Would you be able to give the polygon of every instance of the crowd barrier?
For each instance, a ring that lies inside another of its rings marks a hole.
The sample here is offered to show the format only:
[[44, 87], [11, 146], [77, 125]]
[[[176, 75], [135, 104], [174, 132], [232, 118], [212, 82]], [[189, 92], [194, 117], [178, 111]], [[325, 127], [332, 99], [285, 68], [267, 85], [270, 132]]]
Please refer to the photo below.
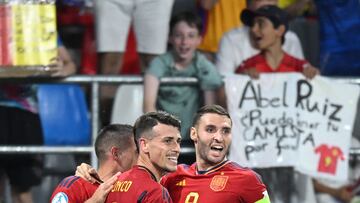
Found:
[[[91, 102], [90, 106], [91, 118], [91, 130], [92, 144], [98, 134], [99, 128], [99, 88], [101, 84], [114, 84], [118, 85], [125, 84], [142, 84], [143, 80], [142, 76], [120, 76], [100, 75], [92, 76], [78, 75], [64, 78], [35, 77], [17, 78], [4, 78], [0, 77], [0, 84], [40, 84], [58, 83], [79, 84], [90, 86], [90, 94]], [[0, 154], [24, 154], [33, 153], [48, 154], [91, 153], [92, 165], [97, 165], [97, 162], [94, 150], [92, 145], [90, 146], [0, 146]], [[180, 78], [173, 77], [171, 78], [165, 78], [161, 79], [161, 84], [178, 85], [197, 85], [197, 78]], [[182, 148], [180, 153], [193, 153], [195, 149], [191, 148]]]
[[[33, 77], [21, 78], [0, 78], [0, 84], [4, 83], [23, 84], [60, 83], [80, 84], [90, 86], [91, 91], [90, 94], [91, 102], [90, 106], [91, 118], [91, 131], [92, 143], [95, 139], [99, 130], [99, 88], [101, 84], [114, 84], [118, 85], [125, 84], [142, 84], [144, 79], [140, 76], [116, 76], [104, 75], [88, 76], [79, 75], [75, 76], [72, 76], [65, 78]], [[89, 146], [0, 146], [0, 154], [24, 154], [32, 153], [48, 154], [91, 153], [92, 164], [96, 165], [97, 163], [93, 146]], [[173, 77], [169, 78], [161, 78], [161, 84], [166, 85], [196, 85], [198, 82], [196, 78]], [[360, 85], [360, 78], [352, 78], [332, 78], [339, 82], [356, 84]], [[194, 149], [190, 147], [183, 147], [180, 152], [185, 154], [189, 153], [194, 153]], [[351, 148], [350, 153], [352, 155], [360, 155], [360, 148]]]

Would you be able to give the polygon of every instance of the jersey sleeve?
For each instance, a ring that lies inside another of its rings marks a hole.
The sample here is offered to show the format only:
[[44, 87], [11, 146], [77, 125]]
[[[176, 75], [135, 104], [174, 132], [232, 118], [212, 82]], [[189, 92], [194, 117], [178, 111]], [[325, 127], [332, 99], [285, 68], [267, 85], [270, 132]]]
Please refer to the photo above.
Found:
[[196, 63], [197, 73], [197, 78], [199, 79], [199, 83], [202, 90], [213, 90], [219, 87], [223, 84], [221, 75], [219, 73], [214, 65], [200, 53], [197, 53], [197, 59]]
[[172, 203], [172, 199], [171, 199], [167, 189], [161, 186], [154, 189], [145, 195], [142, 201], [140, 202], [145, 203], [154, 203], [152, 202], [161, 203]]
[[168, 63], [164, 57], [162, 56], [157, 56], [151, 61], [149, 66], [147, 70], [146, 69], [146, 74], [149, 74], [154, 76], [159, 79], [164, 76], [165, 73], [167, 68], [167, 64], [165, 63]]
[[66, 178], [61, 181], [53, 193], [50, 200], [51, 203], [61, 202], [68, 203], [73, 203], [82, 202], [86, 201], [86, 197], [84, 200], [84, 192], [83, 188], [79, 182], [77, 181], [79, 177], [72, 176]]
[[261, 181], [261, 179], [259, 175], [252, 171], [248, 174], [246, 182], [248, 182], [247, 183], [242, 192], [240, 198], [244, 200], [245, 203], [270, 203], [270, 199], [268, 194], [266, 188], [265, 184]]
[[235, 71], [235, 73], [239, 74], [243, 74], [246, 69], [246, 65], [244, 61], [243, 63], [238, 66]]
[[250, 68], [256, 68], [257, 59], [256, 56], [254, 56], [252, 57], [248, 59], [247, 59], [240, 64], [235, 71], [235, 73], [240, 74], [244, 74], [245, 71]]
[[321, 152], [325, 150], [323, 149], [327, 147], [323, 144], [319, 146], [314, 149], [315, 153], [318, 154], [316, 153], [321, 153]]

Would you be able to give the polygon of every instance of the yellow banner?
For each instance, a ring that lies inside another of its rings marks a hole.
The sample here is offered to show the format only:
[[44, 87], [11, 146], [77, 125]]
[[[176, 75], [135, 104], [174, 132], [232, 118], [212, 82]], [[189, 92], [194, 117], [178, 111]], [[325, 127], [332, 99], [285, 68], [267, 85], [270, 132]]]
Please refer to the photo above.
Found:
[[41, 65], [48, 65], [53, 58], [57, 56], [57, 43], [56, 18], [55, 5], [45, 4], [20, 4], [16, 5], [12, 5], [12, 27], [12, 36], [13, 38], [12, 43], [13, 65], [18, 66]]

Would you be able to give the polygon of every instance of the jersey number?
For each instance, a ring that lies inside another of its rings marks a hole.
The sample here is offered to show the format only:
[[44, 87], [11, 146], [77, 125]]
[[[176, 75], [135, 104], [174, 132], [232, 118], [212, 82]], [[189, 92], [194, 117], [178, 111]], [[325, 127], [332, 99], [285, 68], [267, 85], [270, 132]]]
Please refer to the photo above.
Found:
[[196, 192], [191, 192], [186, 196], [185, 203], [197, 203], [199, 198], [199, 194]]

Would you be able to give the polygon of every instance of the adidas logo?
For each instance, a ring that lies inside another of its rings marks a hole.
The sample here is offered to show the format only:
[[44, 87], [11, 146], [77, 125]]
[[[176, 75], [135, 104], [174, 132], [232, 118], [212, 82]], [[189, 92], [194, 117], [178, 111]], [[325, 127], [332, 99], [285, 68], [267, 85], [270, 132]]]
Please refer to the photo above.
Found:
[[184, 180], [186, 179], [182, 180], [177, 183], [176, 182], [176, 186], [186, 186], [186, 181]]

